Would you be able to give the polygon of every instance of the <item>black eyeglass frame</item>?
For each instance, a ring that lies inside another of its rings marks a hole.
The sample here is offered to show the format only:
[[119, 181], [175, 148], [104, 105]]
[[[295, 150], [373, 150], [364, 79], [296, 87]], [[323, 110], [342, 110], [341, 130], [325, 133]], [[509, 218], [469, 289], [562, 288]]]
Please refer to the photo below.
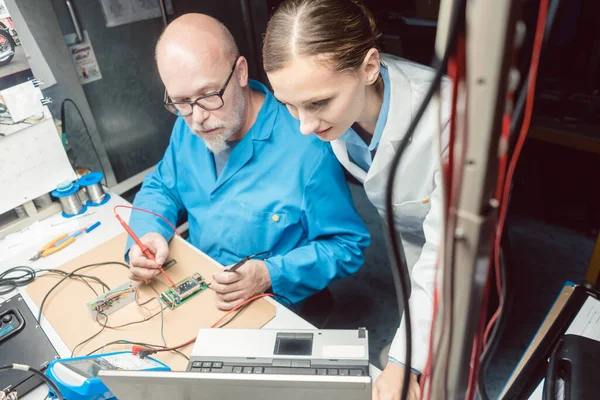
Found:
[[[203, 95], [193, 100], [188, 101], [184, 100], [174, 102], [170, 101], [167, 90], [165, 88], [163, 103], [167, 111], [179, 116], [186, 117], [193, 114], [194, 104], [207, 111], [214, 111], [224, 107], [224, 101], [222, 97], [233, 75], [239, 59], [242, 56], [238, 56], [235, 60], [227, 78], [220, 90]], [[197, 102], [210, 97], [218, 97], [221, 104], [213, 108], [208, 108]], [[182, 104], [189, 104], [191, 107], [190, 112], [186, 114], [182, 114], [181, 111], [176, 108], [176, 106]]]

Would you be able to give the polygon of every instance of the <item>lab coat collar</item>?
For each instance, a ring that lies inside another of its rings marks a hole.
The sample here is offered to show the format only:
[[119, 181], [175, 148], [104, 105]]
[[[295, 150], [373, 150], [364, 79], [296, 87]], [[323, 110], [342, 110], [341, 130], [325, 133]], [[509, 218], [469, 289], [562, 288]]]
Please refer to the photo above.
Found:
[[412, 93], [410, 83], [407, 77], [401, 69], [393, 62], [386, 63], [386, 55], [384, 54], [381, 62], [387, 65], [390, 78], [389, 80], [390, 88], [390, 102], [389, 111], [387, 119], [376, 154], [366, 179], [368, 181], [383, 171], [388, 168], [402, 140], [405, 135], [412, 118]]
[[369, 151], [376, 150], [382, 137], [383, 131], [386, 125], [389, 113], [390, 103], [390, 95], [391, 91], [389, 74], [387, 65], [382, 61], [380, 71], [380, 75], [384, 84], [383, 99], [378, 118], [376, 124], [372, 139], [368, 147]]
[[388, 55], [382, 54], [382, 62], [388, 69], [389, 76], [390, 94], [388, 115], [373, 162], [367, 173], [350, 159], [347, 150], [346, 143], [342, 140], [338, 139], [331, 142], [332, 148], [339, 161], [351, 174], [364, 184], [367, 191], [371, 190], [375, 192], [380, 191], [381, 185], [385, 185], [385, 181], [379, 178], [388, 178], [381, 173], [387, 169], [404, 136], [412, 118], [412, 94], [409, 79], [394, 62], [386, 62]]
[[272, 95], [266, 87], [257, 81], [251, 80], [249, 82], [251, 89], [262, 93], [266, 96], [260, 109], [255, 122], [247, 133], [233, 150], [226, 164], [216, 182], [213, 192], [219, 188], [224, 184], [252, 159], [254, 152], [254, 141], [259, 141], [268, 140], [271, 136], [279, 108], [274, 102], [276, 101]]

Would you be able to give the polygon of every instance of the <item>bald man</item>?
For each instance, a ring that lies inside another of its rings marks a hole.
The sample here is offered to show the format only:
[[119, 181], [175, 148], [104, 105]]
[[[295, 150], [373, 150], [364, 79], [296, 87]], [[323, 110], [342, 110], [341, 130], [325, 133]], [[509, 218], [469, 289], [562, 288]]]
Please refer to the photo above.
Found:
[[[353, 274], [363, 263], [363, 249], [369, 244], [369, 234], [356, 212], [340, 166], [328, 145], [313, 136], [306, 138], [299, 134], [299, 124], [262, 84], [248, 79], [248, 62], [239, 53], [231, 33], [217, 20], [201, 14], [187, 14], [174, 21], [168, 26], [157, 45], [156, 54], [158, 69], [166, 89], [165, 108], [178, 116], [166, 153], [153, 172], [148, 175], [133, 205], [159, 213], [174, 224], [187, 213], [189, 224], [189, 242], [222, 264], [231, 265], [248, 256], [263, 252], [271, 252], [270, 258], [249, 260], [235, 272], [221, 271], [214, 275], [211, 287], [217, 294], [217, 307], [227, 311], [254, 295], [270, 290], [297, 303], [323, 289], [333, 280]], [[168, 225], [152, 215], [133, 212], [130, 222], [131, 227], [156, 257], [156, 262], [146, 258], [137, 245], [128, 244], [132, 279], [145, 280], [157, 275], [157, 269], [168, 257], [168, 242], [174, 233]]]

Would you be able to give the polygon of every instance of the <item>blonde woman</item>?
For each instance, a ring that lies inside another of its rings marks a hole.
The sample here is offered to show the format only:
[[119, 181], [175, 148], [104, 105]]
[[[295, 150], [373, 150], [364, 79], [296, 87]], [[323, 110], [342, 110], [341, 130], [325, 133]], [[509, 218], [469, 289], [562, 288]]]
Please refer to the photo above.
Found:
[[[314, 134], [331, 145], [340, 163], [363, 185], [368, 197], [380, 214], [384, 215], [385, 188], [391, 160], [435, 74], [430, 68], [380, 52], [375, 44], [378, 36], [373, 15], [357, 0], [288, 0], [279, 7], [270, 20], [264, 41], [263, 54], [264, 67], [277, 99], [283, 103], [294, 117], [300, 120], [301, 134]], [[443, 102], [441, 122], [436, 107], [427, 110], [401, 160], [394, 188], [394, 217], [397, 231], [401, 234], [411, 280], [412, 342], [411, 377], [409, 381], [409, 399], [421, 399], [417, 378], [427, 363], [433, 304], [433, 288], [438, 246], [440, 242], [442, 207], [439, 158], [435, 143], [439, 130], [445, 127], [449, 113], [447, 100]], [[399, 399], [402, 388], [406, 343], [403, 320], [389, 351], [389, 362], [373, 387], [373, 400]]]

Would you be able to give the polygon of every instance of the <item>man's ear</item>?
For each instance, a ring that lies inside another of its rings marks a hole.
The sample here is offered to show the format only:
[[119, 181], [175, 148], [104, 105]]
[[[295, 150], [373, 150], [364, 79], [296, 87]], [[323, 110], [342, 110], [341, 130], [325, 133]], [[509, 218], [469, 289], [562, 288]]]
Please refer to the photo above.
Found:
[[235, 67], [234, 76], [237, 77], [239, 83], [241, 87], [246, 87], [248, 84], [249, 75], [248, 72], [248, 62], [244, 56], [240, 56]]
[[380, 53], [375, 47], [369, 50], [364, 59], [362, 69], [366, 77], [366, 83], [370, 85], [376, 82], [379, 76], [380, 70]]

